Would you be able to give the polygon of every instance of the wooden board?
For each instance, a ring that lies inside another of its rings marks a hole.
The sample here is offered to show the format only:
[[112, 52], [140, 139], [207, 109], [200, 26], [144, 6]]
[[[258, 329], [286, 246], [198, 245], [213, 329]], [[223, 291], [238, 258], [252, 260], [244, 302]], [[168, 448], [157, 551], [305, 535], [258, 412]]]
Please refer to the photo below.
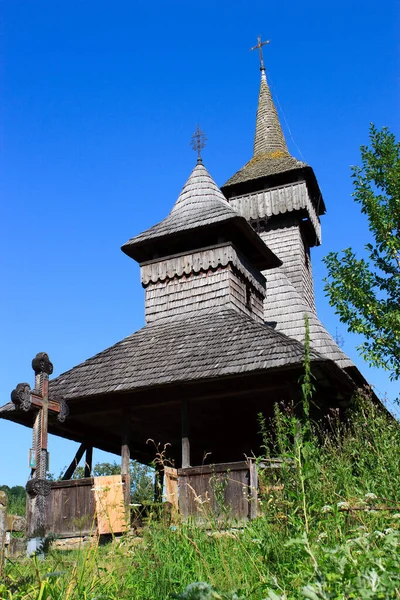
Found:
[[208, 465], [183, 469], [178, 469], [179, 487], [179, 508], [183, 518], [192, 517], [199, 523], [208, 523], [210, 519], [229, 520], [238, 522], [247, 520], [251, 518], [250, 509], [250, 474], [249, 463], [243, 462]]
[[101, 534], [126, 532], [127, 528], [126, 516], [123, 493], [123, 484], [121, 475], [94, 477], [94, 486], [93, 488], [95, 500], [98, 533]]
[[72, 537], [92, 534], [96, 531], [95, 522], [95, 509], [94, 496], [92, 491], [93, 485], [93, 478], [84, 478], [86, 479], [68, 480], [51, 483], [51, 493], [46, 499], [46, 532], [52, 532], [58, 537]]
[[176, 510], [179, 510], [178, 485], [178, 473], [177, 469], [170, 467], [166, 466], [164, 467], [165, 487], [165, 491], [164, 498], [166, 502], [170, 502]]

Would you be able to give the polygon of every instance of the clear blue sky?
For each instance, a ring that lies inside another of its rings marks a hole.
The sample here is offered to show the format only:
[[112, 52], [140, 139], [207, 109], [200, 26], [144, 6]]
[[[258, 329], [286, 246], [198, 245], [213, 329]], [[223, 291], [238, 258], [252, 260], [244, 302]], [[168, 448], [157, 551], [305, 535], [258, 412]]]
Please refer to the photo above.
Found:
[[[323, 245], [312, 253], [318, 312], [331, 333], [338, 332], [345, 340], [344, 349], [381, 394], [398, 395], [398, 385], [390, 384], [386, 373], [367, 368], [354, 349], [358, 341], [337, 320], [323, 295], [323, 255], [351, 245], [358, 250], [369, 240], [366, 225], [351, 197], [350, 165], [359, 162], [359, 145], [368, 141], [368, 123], [391, 127], [398, 135], [399, 69], [396, 36], [400, 24], [398, 4], [393, 0], [381, 4], [371, 0], [283, 2], [224, 0], [131, 2], [27, 0], [4, 0], [1, 4], [2, 101], [1, 166], [3, 206], [0, 241], [2, 258], [0, 404], [4, 404], [18, 381], [32, 382], [31, 358], [39, 351], [48, 351], [57, 375], [143, 326], [143, 297], [138, 266], [120, 251], [121, 243], [166, 216], [196, 161], [188, 142], [198, 122], [210, 140], [204, 153], [205, 165], [220, 186], [251, 157], [259, 77], [257, 55], [249, 52], [259, 34], [273, 41], [264, 51], [269, 79], [289, 127], [283, 122], [291, 153], [313, 165], [329, 211], [323, 219]], [[28, 475], [27, 456], [32, 431], [0, 419], [0, 484], [25, 484]], [[71, 459], [77, 445], [50, 437], [51, 469], [56, 475]], [[95, 460], [104, 460], [104, 454], [96, 453]]]

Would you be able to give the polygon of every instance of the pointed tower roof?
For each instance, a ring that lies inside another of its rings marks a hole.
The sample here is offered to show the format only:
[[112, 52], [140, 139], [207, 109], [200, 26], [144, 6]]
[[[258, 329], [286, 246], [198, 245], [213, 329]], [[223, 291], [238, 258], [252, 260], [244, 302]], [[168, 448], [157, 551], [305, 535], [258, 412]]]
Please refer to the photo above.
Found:
[[273, 157], [278, 154], [282, 156], [290, 156], [278, 116], [267, 81], [265, 70], [261, 71], [261, 80], [256, 120], [256, 130], [254, 144], [254, 157], [259, 156], [268, 155]]
[[265, 177], [296, 169], [308, 168], [307, 164], [291, 156], [289, 152], [269, 86], [267, 80], [265, 70], [262, 69], [256, 120], [256, 129], [254, 141], [254, 150], [252, 159], [226, 182], [222, 188], [262, 177]]
[[162, 221], [126, 242], [122, 247], [123, 252], [141, 263], [152, 259], [202, 247], [225, 241], [230, 241], [238, 246], [258, 268], [267, 269], [281, 264], [279, 260], [254, 231], [245, 218], [240, 216], [229, 204], [207, 170], [200, 159], [189, 177], [169, 215]]
[[[294, 177], [297, 179], [300, 171], [309, 185], [313, 197], [318, 198], [318, 214], [324, 214], [326, 210], [316, 178], [311, 167], [306, 163], [295, 158], [289, 153], [286, 141], [268, 83], [264, 66], [262, 62], [261, 71], [261, 79], [257, 110], [253, 157], [222, 186], [222, 190], [226, 196], [230, 197], [234, 186], [239, 194], [246, 192], [249, 185], [258, 189], [261, 178], [282, 178], [282, 174], [286, 174], [289, 179]], [[253, 186], [250, 182], [254, 182]]]

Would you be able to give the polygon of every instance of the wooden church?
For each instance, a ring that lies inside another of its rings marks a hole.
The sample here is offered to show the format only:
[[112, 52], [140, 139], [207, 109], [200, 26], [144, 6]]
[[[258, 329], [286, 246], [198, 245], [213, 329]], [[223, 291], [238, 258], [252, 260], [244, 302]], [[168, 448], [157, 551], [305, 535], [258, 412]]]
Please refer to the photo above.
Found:
[[[128, 503], [128, 457], [150, 465], [156, 456], [152, 439], [162, 447], [168, 444], [168, 455], [174, 465], [175, 497], [173, 501], [184, 516], [196, 513], [195, 495], [208, 493], [211, 498], [210, 474], [229, 474], [226, 496], [234, 518], [245, 519], [256, 515], [257, 472], [249, 457], [256, 456], [260, 448], [258, 413], [270, 417], [276, 402], [300, 402], [299, 380], [303, 373], [305, 326], [305, 315], [309, 324], [312, 372], [315, 378], [314, 417], [322, 417], [330, 409], [342, 409], [365, 380], [319, 321], [315, 308], [310, 250], [321, 242], [320, 218], [326, 208], [312, 168], [289, 153], [262, 63], [253, 157], [219, 189], [200, 158], [201, 136], [196, 137], [199, 158], [174, 205], [164, 220], [126, 242], [121, 251], [140, 264], [142, 285], [145, 290], [145, 326], [109, 348], [48, 382], [52, 369], [45, 354], [35, 362], [36, 384], [32, 391], [27, 383], [13, 391], [12, 401], [0, 409], [0, 417], [34, 428], [32, 478], [29, 484], [32, 518], [30, 535], [49, 530], [73, 535], [73, 520], [82, 505], [92, 512], [91, 448], [96, 447], [122, 456], [122, 481]], [[72, 466], [63, 482], [46, 483], [42, 452], [47, 452], [47, 432], [81, 443], [75, 465], [86, 450], [87, 480], [71, 481]], [[76, 511], [67, 517], [62, 513], [69, 494], [75, 493]]]

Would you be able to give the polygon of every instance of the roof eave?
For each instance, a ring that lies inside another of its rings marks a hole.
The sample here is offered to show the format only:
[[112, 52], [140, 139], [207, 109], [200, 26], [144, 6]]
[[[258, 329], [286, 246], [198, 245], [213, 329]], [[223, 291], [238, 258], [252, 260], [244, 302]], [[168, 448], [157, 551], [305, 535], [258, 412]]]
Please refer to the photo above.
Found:
[[286, 170], [267, 175], [262, 175], [250, 177], [241, 181], [231, 182], [234, 178], [236, 174], [229, 179], [221, 188], [221, 190], [227, 199], [250, 192], [279, 186], [279, 180], [287, 179], [296, 180], [302, 174], [309, 190], [310, 195], [313, 200], [318, 215], [324, 215], [326, 212], [326, 208], [318, 182], [312, 167], [305, 165], [300, 167]]
[[[159, 258], [161, 260], [164, 256], [162, 248], [168, 246], [168, 252], [165, 256], [178, 252], [193, 251], [211, 243], [204, 244], [201, 240], [206, 240], [207, 236], [216, 237], [215, 244], [218, 237], [225, 236], [226, 240], [236, 244], [253, 265], [260, 270], [268, 270], [279, 266], [283, 263], [266, 245], [244, 218], [239, 215], [234, 214], [231, 218], [206, 225], [202, 225], [178, 232], [166, 234], [135, 242], [128, 242], [120, 248], [126, 255], [135, 260], [140, 264]], [[240, 237], [244, 238], [252, 251], [249, 256], [243, 247], [234, 239], [229, 239], [231, 230], [240, 232]], [[214, 230], [216, 235], [211, 236]], [[192, 245], [195, 239], [195, 247]]]

